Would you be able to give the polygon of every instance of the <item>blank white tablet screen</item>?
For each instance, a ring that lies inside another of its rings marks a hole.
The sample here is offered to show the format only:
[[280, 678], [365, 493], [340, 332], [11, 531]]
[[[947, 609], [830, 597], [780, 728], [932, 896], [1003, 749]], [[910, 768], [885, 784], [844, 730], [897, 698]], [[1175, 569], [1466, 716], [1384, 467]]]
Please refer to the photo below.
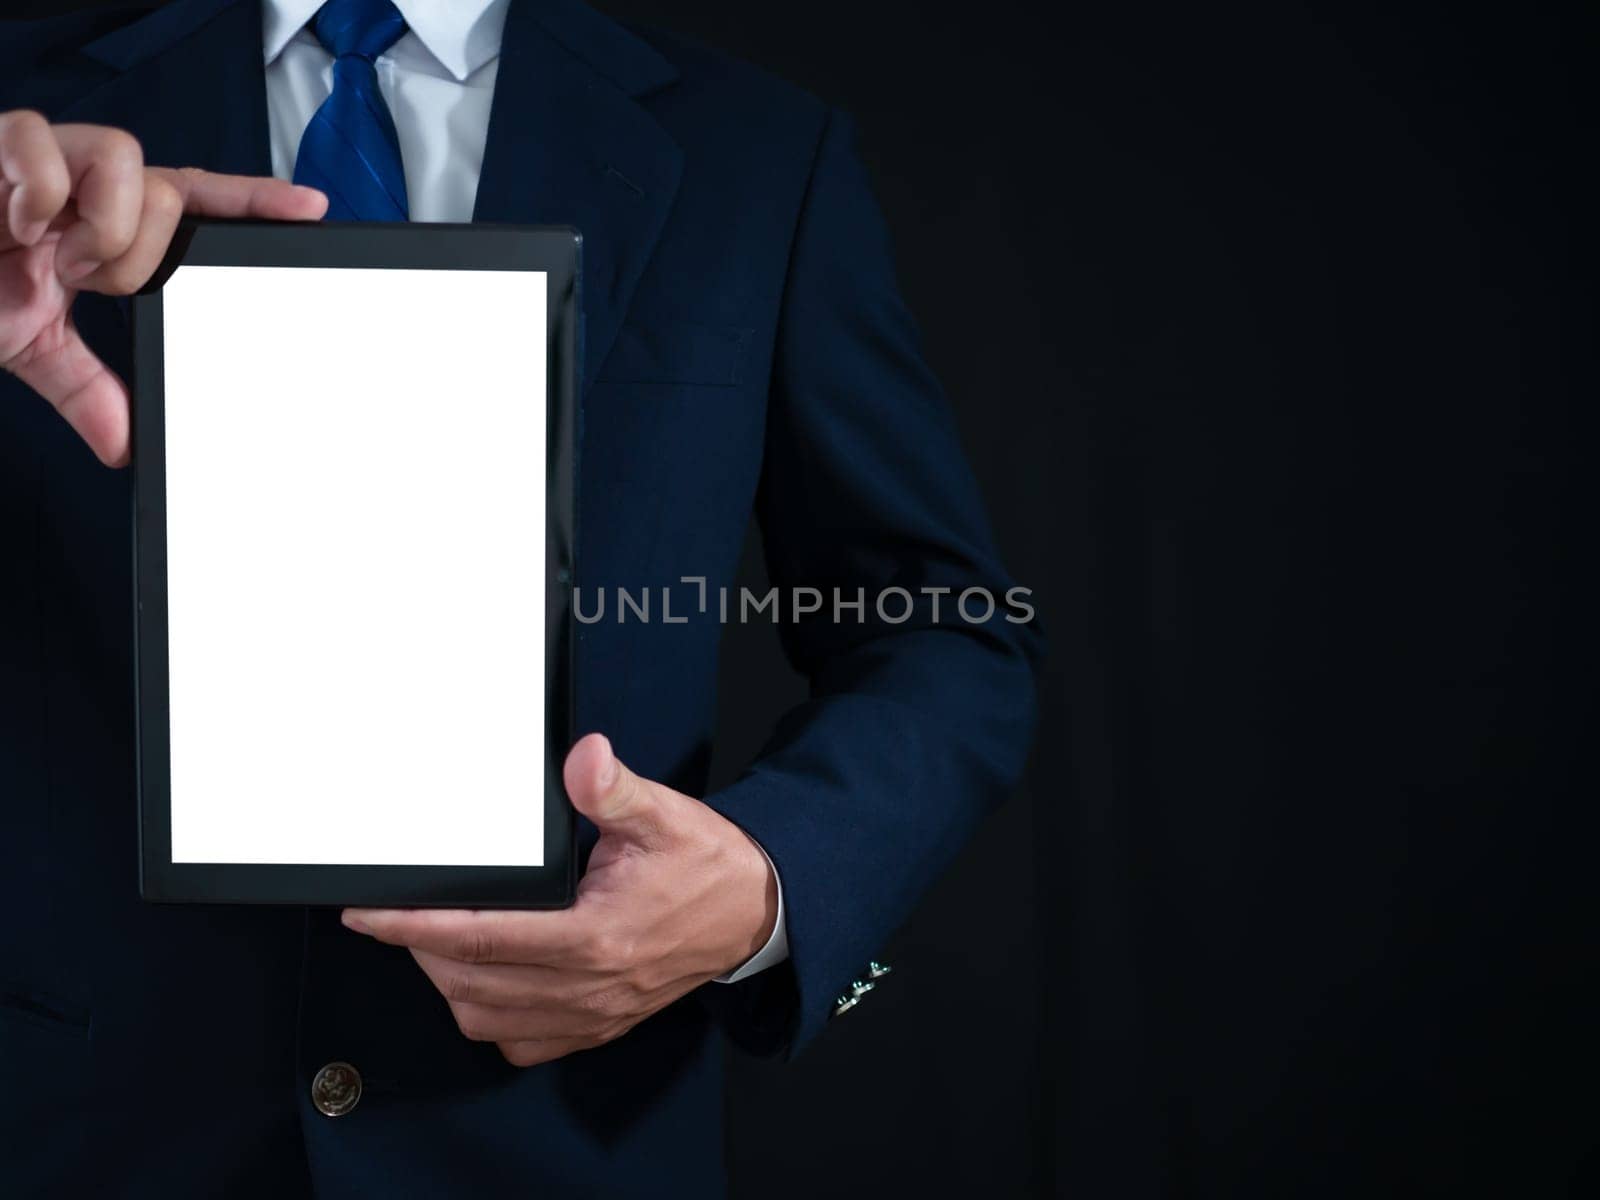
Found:
[[181, 266], [163, 289], [172, 854], [174, 862], [530, 866], [543, 863], [546, 280], [542, 272]]

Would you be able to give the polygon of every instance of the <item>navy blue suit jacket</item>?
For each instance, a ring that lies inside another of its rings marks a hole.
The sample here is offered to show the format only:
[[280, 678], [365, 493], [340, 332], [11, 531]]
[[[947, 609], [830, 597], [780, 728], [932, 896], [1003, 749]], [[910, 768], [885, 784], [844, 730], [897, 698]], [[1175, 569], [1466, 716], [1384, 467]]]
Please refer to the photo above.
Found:
[[[954, 592], [1007, 588], [953, 424], [894, 283], [888, 242], [844, 115], [763, 73], [662, 34], [631, 32], [571, 0], [516, 0], [508, 21], [475, 217], [481, 220], [574, 224], [584, 232], [585, 347], [579, 516], [584, 590], [674, 586], [687, 625], [604, 621], [581, 628], [576, 665], [578, 731], [604, 730], [634, 770], [699, 796], [709, 760], [719, 624], [694, 612], [683, 575], [728, 585], [753, 511], [776, 584], [867, 591], [869, 621], [823, 613], [783, 628], [786, 650], [812, 686], [748, 774], [706, 801], [750, 832], [771, 855], [784, 880], [792, 961], [736, 986], [708, 985], [609, 1046], [528, 1071], [508, 1066], [492, 1045], [468, 1043], [409, 954], [347, 933], [327, 911], [144, 905], [136, 896], [129, 473], [103, 469], [47, 405], [7, 376], [0, 379], [0, 1195], [207, 1195], [370, 1196], [720, 1194], [720, 1032], [756, 1053], [791, 1054], [820, 1032], [844, 990], [1020, 769], [1032, 723], [1032, 628], [995, 618], [977, 626], [949, 619]], [[259, 8], [253, 0], [179, 0], [151, 14], [79, 16], [0, 28], [0, 106], [131, 129], [152, 163], [270, 174]], [[309, 1076], [331, 1059], [357, 1064], [367, 1088], [358, 1110], [330, 1121], [308, 1104]], [[75, 316], [103, 357], [125, 371], [128, 337], [121, 303], [86, 296]], [[896, 584], [919, 595], [912, 619], [892, 625], [870, 619], [873, 593]], [[936, 623], [924, 587], [953, 588]]]

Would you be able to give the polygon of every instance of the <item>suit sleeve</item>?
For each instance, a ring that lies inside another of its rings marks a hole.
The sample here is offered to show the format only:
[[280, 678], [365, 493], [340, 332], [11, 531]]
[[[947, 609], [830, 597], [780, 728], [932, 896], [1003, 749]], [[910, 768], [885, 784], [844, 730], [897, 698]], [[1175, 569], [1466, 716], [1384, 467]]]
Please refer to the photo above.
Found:
[[[897, 290], [889, 240], [845, 114], [833, 113], [821, 138], [795, 238], [779, 325], [757, 513], [771, 576], [787, 606], [791, 588], [818, 588], [825, 598], [821, 612], [781, 628], [787, 657], [809, 680], [809, 700], [787, 713], [750, 771], [706, 802], [748, 831], [770, 855], [784, 884], [790, 961], [709, 998], [733, 1041], [756, 1053], [791, 1055], [818, 1033], [846, 991], [988, 810], [1014, 787], [1034, 725], [1033, 664], [1041, 642], [1028, 613], [1005, 607], [1011, 582], [1001, 565], [942, 390], [921, 355], [919, 334]], [[864, 601], [862, 610], [832, 607], [836, 588], [845, 602]], [[969, 590], [966, 615], [957, 612], [957, 598]], [[983, 595], [994, 597], [996, 611], [986, 616]]]

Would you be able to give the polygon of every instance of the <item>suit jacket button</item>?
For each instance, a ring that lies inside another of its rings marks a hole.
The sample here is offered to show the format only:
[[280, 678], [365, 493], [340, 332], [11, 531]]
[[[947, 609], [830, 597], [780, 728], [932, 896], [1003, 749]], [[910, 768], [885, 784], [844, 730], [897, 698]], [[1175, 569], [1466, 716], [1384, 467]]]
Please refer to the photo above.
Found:
[[333, 1062], [324, 1066], [316, 1073], [311, 1085], [311, 1095], [314, 1105], [320, 1113], [330, 1118], [345, 1115], [356, 1107], [362, 1095], [362, 1081], [359, 1072], [350, 1064], [343, 1062]]

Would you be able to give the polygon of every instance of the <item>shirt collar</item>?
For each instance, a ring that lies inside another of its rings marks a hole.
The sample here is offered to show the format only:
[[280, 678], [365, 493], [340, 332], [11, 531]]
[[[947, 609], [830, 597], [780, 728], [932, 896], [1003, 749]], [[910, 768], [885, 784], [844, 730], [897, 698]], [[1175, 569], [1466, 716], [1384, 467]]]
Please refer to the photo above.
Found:
[[[498, 55], [509, 0], [394, 0], [410, 31], [457, 81], [463, 81]], [[324, 0], [264, 0], [263, 43], [266, 63], [273, 63], [291, 39], [313, 18]]]

